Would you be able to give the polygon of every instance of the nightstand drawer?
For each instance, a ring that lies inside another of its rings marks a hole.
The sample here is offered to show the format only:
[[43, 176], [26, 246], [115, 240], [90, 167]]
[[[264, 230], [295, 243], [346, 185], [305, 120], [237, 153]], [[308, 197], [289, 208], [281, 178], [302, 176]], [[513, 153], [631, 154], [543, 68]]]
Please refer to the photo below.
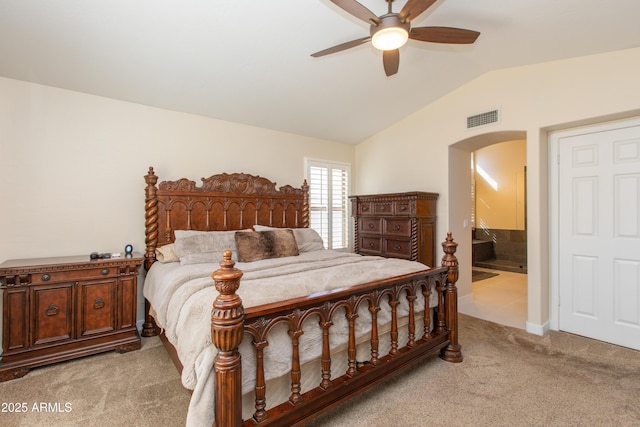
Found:
[[79, 335], [82, 337], [103, 333], [115, 330], [116, 326], [115, 318], [116, 284], [115, 278], [110, 281], [90, 283], [83, 283], [79, 291], [79, 307], [80, 311], [79, 316]]
[[73, 313], [73, 284], [59, 284], [48, 286], [39, 286], [33, 288], [32, 304], [33, 327], [32, 340], [32, 345], [41, 345], [54, 343], [73, 339], [73, 323], [74, 318]]
[[36, 273], [31, 275], [31, 283], [36, 284], [84, 280], [117, 275], [117, 271], [115, 267], [97, 267], [95, 268], [60, 271], [47, 271]]

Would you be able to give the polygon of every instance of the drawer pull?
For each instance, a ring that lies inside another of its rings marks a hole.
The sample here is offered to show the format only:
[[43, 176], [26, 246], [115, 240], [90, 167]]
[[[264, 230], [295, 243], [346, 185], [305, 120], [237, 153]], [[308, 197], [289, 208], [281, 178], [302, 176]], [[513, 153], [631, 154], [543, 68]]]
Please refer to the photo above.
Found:
[[400, 245], [396, 245], [395, 248], [395, 249], [399, 251], [401, 248], [401, 246]]
[[368, 225], [370, 229], [373, 229], [374, 228], [374, 224], [373, 223], [369, 223]]
[[382, 211], [383, 211], [387, 208], [385, 206], [381, 206], [380, 209]]
[[54, 304], [51, 304], [48, 308], [45, 313], [48, 316], [54, 316], [58, 314], [60, 310], [59, 307]]
[[407, 210], [407, 206], [403, 205], [400, 207], [400, 211], [405, 211]]
[[374, 247], [374, 243], [373, 242], [369, 242], [369, 247]]
[[394, 228], [397, 232], [398, 231], [400, 230], [400, 226], [399, 225], [395, 225]]
[[44, 274], [41, 276], [41, 280], [44, 281], [49, 281], [51, 277], [49, 274]]
[[104, 268], [106, 269], [101, 270], [101, 274], [104, 275], [110, 274], [109, 273], [109, 269], [108, 269]]
[[368, 207], [366, 206], [362, 206], [362, 211], [368, 211]]
[[104, 308], [105, 304], [103, 299], [99, 298], [95, 298], [97, 299], [94, 301], [93, 309], [98, 310]]

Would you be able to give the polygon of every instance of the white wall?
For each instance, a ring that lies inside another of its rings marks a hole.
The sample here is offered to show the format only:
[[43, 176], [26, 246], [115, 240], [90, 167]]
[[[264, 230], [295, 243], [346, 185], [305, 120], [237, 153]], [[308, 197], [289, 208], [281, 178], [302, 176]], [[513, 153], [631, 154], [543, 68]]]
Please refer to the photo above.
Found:
[[276, 181], [278, 185], [301, 185], [304, 177], [304, 156], [354, 164], [355, 146], [247, 126], [8, 79], [0, 77], [0, 199], [2, 215], [0, 221], [0, 262], [8, 259], [85, 254], [95, 251], [120, 253], [126, 243], [132, 243], [137, 251], [144, 252], [144, 178], [149, 166], [153, 166], [160, 180], [173, 180], [185, 177], [200, 182], [200, 178], [223, 172], [244, 172], [260, 175]]
[[[460, 246], [458, 253], [461, 264], [459, 290], [461, 297], [471, 293], [471, 230], [463, 228], [464, 219], [468, 219], [470, 203], [464, 201], [469, 193], [459, 175], [468, 175], [469, 163], [460, 151], [470, 152], [495, 141], [496, 132], [505, 132], [505, 141], [525, 135], [527, 140], [528, 320], [528, 329], [533, 331], [545, 329], [549, 318], [548, 142], [546, 134], [549, 130], [631, 116], [640, 115], [640, 48], [490, 72], [465, 85], [358, 145], [356, 149], [356, 193], [386, 192], [418, 190], [439, 192], [438, 217], [438, 235], [441, 240], [449, 229]], [[501, 108], [501, 120], [499, 124], [466, 131], [466, 116]]]

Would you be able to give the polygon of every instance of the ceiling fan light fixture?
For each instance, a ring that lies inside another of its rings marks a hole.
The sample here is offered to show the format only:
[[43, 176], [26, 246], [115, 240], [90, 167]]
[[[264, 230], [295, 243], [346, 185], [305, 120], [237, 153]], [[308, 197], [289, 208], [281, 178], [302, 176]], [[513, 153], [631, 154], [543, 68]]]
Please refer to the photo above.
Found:
[[404, 28], [398, 27], [388, 27], [390, 28], [385, 28], [375, 33], [372, 37], [372, 43], [374, 47], [380, 50], [393, 50], [403, 46], [407, 42], [409, 33]]
[[409, 24], [401, 21], [396, 14], [388, 14], [380, 17], [381, 22], [376, 25], [372, 25], [371, 30], [372, 43], [375, 48], [385, 51], [397, 49], [405, 44], [409, 37]]

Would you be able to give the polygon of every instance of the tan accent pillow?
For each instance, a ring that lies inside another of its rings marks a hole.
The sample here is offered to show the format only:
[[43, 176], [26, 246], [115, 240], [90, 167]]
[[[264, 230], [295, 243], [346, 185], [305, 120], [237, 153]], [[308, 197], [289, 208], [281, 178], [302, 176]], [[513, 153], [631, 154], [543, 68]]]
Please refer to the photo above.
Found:
[[[324, 249], [324, 243], [321, 236], [319, 235], [317, 231], [311, 228], [292, 228], [293, 233], [300, 253]], [[255, 231], [280, 230], [283, 228], [269, 227], [271, 226], [254, 225]]]
[[178, 256], [175, 251], [175, 246], [173, 243], [156, 248], [155, 252], [156, 256], [156, 260], [163, 263], [175, 262], [179, 262], [181, 260]]
[[259, 260], [292, 256], [298, 256], [299, 252], [293, 232], [289, 229], [282, 229], [278, 230], [274, 230], [255, 232], [244, 232], [235, 234], [235, 239], [237, 248], [238, 262], [251, 262]]

